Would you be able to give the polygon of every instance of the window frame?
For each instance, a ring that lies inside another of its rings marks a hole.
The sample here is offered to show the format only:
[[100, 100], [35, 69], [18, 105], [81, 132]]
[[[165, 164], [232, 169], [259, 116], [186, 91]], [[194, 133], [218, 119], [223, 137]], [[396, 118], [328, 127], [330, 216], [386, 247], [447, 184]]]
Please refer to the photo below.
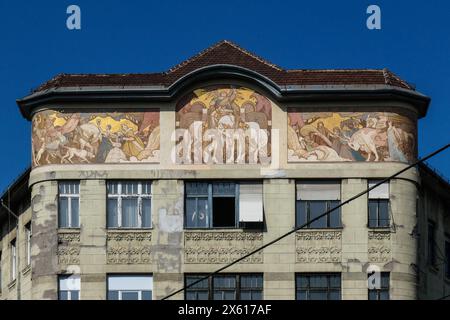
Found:
[[[303, 273], [302, 272], [298, 273], [295, 273], [295, 300], [300, 301], [312, 301], [309, 296], [311, 291], [322, 291], [326, 289], [327, 296], [327, 300], [316, 300], [319, 301], [331, 301], [330, 296], [331, 292], [339, 289], [339, 299], [337, 300], [342, 300], [342, 273], [336, 272], [307, 272]], [[327, 287], [311, 287], [311, 276], [327, 276]], [[303, 289], [297, 285], [298, 281], [298, 277], [302, 277], [300, 276], [308, 277], [308, 286]], [[339, 276], [339, 288], [335, 287], [331, 287], [330, 283], [331, 283], [331, 276]], [[297, 299], [298, 293], [301, 290], [306, 291], [307, 299], [303, 300]]]
[[[380, 272], [380, 288], [378, 289], [368, 289], [368, 299], [369, 301], [373, 301], [390, 300], [390, 274], [389, 272]], [[380, 299], [380, 294], [383, 292], [387, 292], [388, 295], [388, 299]], [[384, 282], [382, 278], [383, 276], [387, 276], [387, 286], [384, 287], [383, 284]], [[371, 292], [375, 292], [376, 294], [376, 299], [370, 299], [370, 294]], [[368, 279], [372, 274], [374, 273], [370, 273], [369, 275], [368, 273]]]
[[445, 263], [444, 273], [444, 277], [448, 280], [450, 280], [450, 236], [447, 235], [444, 244]]
[[[311, 202], [320, 203], [325, 202], [326, 207], [325, 211], [320, 214], [322, 214], [327, 211], [332, 209], [330, 203], [333, 201], [339, 201], [339, 204], [341, 204], [340, 200], [296, 200], [295, 215], [295, 225], [297, 229], [300, 225], [298, 219], [298, 207], [299, 203], [305, 203], [306, 207], [306, 223], [309, 223], [302, 229], [317, 229], [321, 230], [328, 229], [343, 229], [342, 222], [342, 212], [340, 207], [334, 210], [325, 216], [326, 220], [326, 227], [321, 227], [311, 226], [311, 215], [310, 206]], [[334, 213], [335, 210], [339, 210], [339, 226], [330, 226], [331, 218], [331, 213]], [[315, 221], [316, 222], [320, 221], [321, 218]]]
[[[237, 229], [241, 228], [239, 217], [239, 197], [240, 189], [239, 187], [240, 181], [228, 180], [216, 181], [218, 180], [206, 180], [202, 181], [196, 180], [185, 180], [184, 189], [184, 228], [190, 230], [221, 229]], [[213, 201], [215, 197], [222, 198], [234, 198], [235, 200], [234, 226], [214, 226], [214, 220]], [[208, 216], [208, 225], [204, 227], [198, 226], [190, 227], [187, 223], [188, 220], [187, 201], [188, 198], [192, 199], [196, 199], [197, 204], [199, 198], [207, 198], [208, 208], [207, 212]], [[235, 190], [234, 195], [218, 194], [214, 195], [214, 184], [218, 184], [221, 183], [233, 183], [235, 186]], [[190, 183], [198, 183], [207, 184], [208, 194], [188, 194], [187, 189], [187, 185]]]
[[[80, 180], [62, 180], [58, 182], [58, 229], [79, 229], [80, 227]], [[67, 207], [67, 226], [61, 226], [61, 211], [60, 202], [62, 198], [66, 198], [68, 202]], [[65, 183], [74, 183], [78, 184], [78, 193], [61, 193], [60, 185]], [[78, 225], [73, 227], [72, 216], [72, 201], [76, 201], [73, 199], [77, 199], [78, 203]]]
[[[437, 268], [436, 239], [436, 233], [437, 231], [436, 226], [437, 226], [435, 222], [429, 219], [427, 225], [427, 263], [429, 266], [433, 268]], [[432, 232], [430, 232], [430, 228], [432, 228]]]
[[[143, 301], [142, 296], [143, 292], [148, 291], [152, 292], [151, 293], [151, 300], [147, 300], [145, 301], [150, 301], [154, 300], [154, 277], [153, 273], [108, 273], [106, 276], [106, 300], [117, 301], [122, 301], [122, 294], [125, 293], [138, 293], [138, 300], [133, 300], [136, 301]], [[151, 277], [152, 281], [152, 290], [134, 289], [112, 290], [110, 290], [110, 288], [109, 281], [110, 277], [120, 277], [124, 278], [129, 277]], [[111, 299], [109, 299], [109, 294], [113, 291], [118, 293], [118, 298], [117, 300]]]
[[[241, 300], [242, 291], [257, 291], [260, 289], [256, 288], [242, 287], [242, 277], [251, 276], [261, 276], [261, 289], [260, 287], [261, 295], [261, 300], [251, 300], [254, 301], [262, 301], [264, 298], [264, 273], [222, 273], [217, 275], [208, 277], [208, 279], [202, 281], [207, 281], [207, 286], [205, 289], [208, 293], [208, 301], [225, 301], [223, 300], [215, 300], [214, 296], [216, 288], [214, 286], [214, 279], [222, 277], [235, 277], [235, 285], [234, 289], [235, 293], [235, 301]], [[206, 276], [206, 274], [196, 273], [185, 273], [184, 276], [184, 285], [187, 286], [188, 284], [188, 277], [192, 277], [201, 278]], [[192, 292], [200, 291], [200, 289], [196, 290], [197, 289], [187, 288], [184, 293], [184, 300], [188, 300], [187, 295]], [[221, 291], [227, 290], [226, 288], [221, 288]], [[198, 301], [196, 300], [189, 300], [190, 301]], [[231, 291], [233, 289], [230, 289], [227, 291]]]
[[[106, 213], [107, 217], [106, 221], [107, 229], [116, 230], [131, 230], [136, 229], [143, 230], [149, 230], [153, 229], [153, 213], [152, 215], [153, 207], [153, 180], [108, 180], [106, 190]], [[124, 227], [123, 224], [122, 199], [137, 199], [137, 226], [128, 227]], [[117, 221], [114, 223], [118, 226], [110, 226], [109, 199], [113, 199], [117, 200]], [[150, 200], [150, 226], [142, 227], [143, 220], [143, 200]], [[122, 191], [122, 187], [124, 183], [138, 183], [138, 193], [128, 194], [124, 194]], [[117, 186], [117, 193], [109, 193], [108, 185], [116, 182]], [[141, 187], [148, 182], [150, 190], [150, 193], [142, 193], [143, 188]]]
[[[58, 277], [58, 300], [61, 301], [78, 301], [82, 299], [80, 299], [81, 289], [81, 277], [80, 280], [80, 288], [77, 290], [61, 290], [61, 281], [62, 281], [71, 277], [71, 276], [75, 276], [72, 274], [59, 274]], [[67, 294], [67, 299], [61, 299], [61, 294], [62, 292], [66, 292]], [[77, 292], [77, 299], [72, 299], [72, 294], [75, 292]]]
[[10, 243], [10, 268], [11, 274], [10, 278], [11, 282], [15, 281], [17, 278], [17, 274], [18, 270], [17, 269], [17, 247], [16, 238], [14, 238]]
[[[307, 225], [303, 229], [316, 229], [320, 230], [331, 229], [343, 229], [342, 218], [342, 207], [338, 207], [339, 215], [339, 226], [330, 227], [330, 218], [331, 214], [334, 210], [326, 216], [326, 227], [312, 227], [310, 220], [311, 220], [310, 203], [313, 202], [319, 203], [320, 202], [326, 202], [326, 207], [325, 212], [331, 209], [330, 202], [334, 201], [338, 201], [340, 206], [342, 202], [342, 180], [338, 179], [302, 179], [298, 180], [295, 180], [295, 226], [296, 228], [300, 227], [298, 216], [298, 207], [300, 203], [305, 203], [306, 207], [306, 221]], [[299, 190], [298, 191], [298, 186], [301, 184], [309, 184], [313, 185], [318, 184], [318, 185], [323, 184], [325, 185], [330, 184], [334, 184], [339, 185], [339, 200], [307, 200], [297, 199]], [[321, 220], [319, 218], [316, 222]], [[320, 213], [323, 214], [324, 212]]]
[[[391, 214], [390, 203], [390, 199], [380, 198], [372, 199], [368, 198], [367, 211], [367, 227], [371, 229], [386, 229], [390, 228], [391, 224]], [[387, 206], [388, 222], [386, 226], [380, 226], [380, 201], [387, 202]], [[371, 226], [370, 221], [374, 220], [370, 218], [370, 203], [372, 202], [377, 202], [376, 224], [375, 226]]]
[[26, 266], [30, 266], [31, 264], [31, 246], [32, 230], [32, 226], [31, 221], [24, 225], [26, 240]]

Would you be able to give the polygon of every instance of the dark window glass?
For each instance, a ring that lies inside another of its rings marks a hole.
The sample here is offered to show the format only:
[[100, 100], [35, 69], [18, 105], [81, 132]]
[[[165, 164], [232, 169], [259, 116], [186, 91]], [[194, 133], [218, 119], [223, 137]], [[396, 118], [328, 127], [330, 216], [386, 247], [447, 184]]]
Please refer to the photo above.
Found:
[[340, 274], [298, 274], [296, 277], [296, 300], [341, 300], [341, 278]]
[[68, 198], [64, 197], [60, 197], [59, 200], [59, 207], [58, 205], [59, 213], [59, 227], [64, 228], [68, 228], [69, 226], [69, 204], [68, 206], [69, 201]]
[[448, 241], [446, 241], [445, 244], [445, 274], [447, 278], [450, 278], [450, 242]]
[[[185, 295], [186, 300], [206, 300], [210, 299], [217, 300], [261, 300], [263, 297], [263, 276], [259, 274], [239, 274], [235, 275], [221, 275], [215, 276], [210, 279], [203, 280], [200, 282], [187, 289]], [[203, 277], [199, 275], [190, 275], [185, 277], [186, 285], [190, 284]]]
[[429, 220], [428, 225], [428, 261], [429, 265], [434, 266], [436, 266], [436, 247], [435, 234], [436, 230], [435, 223]]
[[151, 226], [151, 200], [149, 199], [143, 199], [142, 202], [142, 226], [145, 228], [150, 228]]
[[235, 197], [213, 197], [213, 227], [236, 227], [235, 208]]
[[117, 291], [108, 291], [108, 300], [119, 300], [119, 292]]
[[118, 227], [118, 199], [108, 199], [108, 223], [108, 227], [110, 228], [114, 228]]
[[369, 215], [368, 224], [370, 228], [385, 227], [389, 227], [390, 223], [389, 212], [389, 199], [369, 199], [368, 207]]
[[[368, 299], [371, 300], [389, 300], [389, 286], [390, 276], [388, 272], [383, 272], [377, 275], [373, 273], [368, 275], [368, 288], [369, 286]], [[380, 283], [373, 278], [377, 276], [378, 276], [380, 277], [379, 282]], [[379, 284], [379, 287], [376, 287], [378, 284]], [[375, 286], [375, 288], [370, 288], [374, 286]]]
[[152, 300], [152, 291], [142, 291], [142, 300]]
[[[341, 202], [338, 200], [298, 200], [296, 203], [296, 210], [297, 218], [296, 223], [297, 227], [298, 227], [306, 223], [332, 209], [337, 207]], [[317, 220], [310, 223], [306, 228], [337, 228], [341, 227], [341, 211], [339, 207], [328, 214], [329, 215], [324, 216]]]
[[59, 294], [59, 300], [68, 300], [68, 291], [60, 291]]
[[237, 226], [236, 212], [236, 193], [237, 187], [236, 183], [228, 182], [209, 183], [207, 182], [186, 182], [185, 187], [185, 210], [186, 214], [185, 221], [186, 228], [224, 228]]
[[138, 300], [139, 298], [139, 294], [136, 290], [136, 292], [122, 292], [122, 300]]

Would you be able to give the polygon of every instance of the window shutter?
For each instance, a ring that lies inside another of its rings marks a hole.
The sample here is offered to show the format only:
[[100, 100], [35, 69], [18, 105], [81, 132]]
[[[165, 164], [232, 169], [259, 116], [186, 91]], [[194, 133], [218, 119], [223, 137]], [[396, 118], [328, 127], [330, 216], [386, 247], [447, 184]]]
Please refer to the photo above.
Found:
[[[389, 182], [385, 182], [374, 189], [369, 191], [369, 199], [389, 199]], [[380, 181], [370, 180], [369, 181], [368, 185], [370, 189], [372, 187]]]
[[239, 222], [263, 222], [263, 186], [261, 182], [244, 182], [240, 183], [239, 198]]
[[114, 275], [108, 277], [108, 291], [123, 290], [144, 290], [153, 291], [153, 280], [152, 276], [118, 276]]
[[340, 200], [341, 191], [340, 190], [340, 182], [332, 181], [311, 181], [309, 182], [303, 182], [297, 183], [297, 200]]

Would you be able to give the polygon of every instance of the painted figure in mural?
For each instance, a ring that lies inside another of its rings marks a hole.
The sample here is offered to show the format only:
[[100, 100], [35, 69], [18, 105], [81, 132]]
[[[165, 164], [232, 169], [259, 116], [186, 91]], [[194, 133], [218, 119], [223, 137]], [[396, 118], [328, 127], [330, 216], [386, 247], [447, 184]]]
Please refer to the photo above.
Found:
[[111, 142], [112, 146], [112, 148], [109, 152], [105, 160], [105, 163], [118, 163], [127, 161], [127, 157], [125, 153], [122, 150], [122, 148], [123, 134], [119, 131], [115, 136]]
[[122, 124], [121, 126], [123, 134], [123, 138], [124, 142], [122, 148], [122, 149], [127, 156], [131, 158], [134, 157], [138, 158], [137, 157], [140, 153], [140, 152], [144, 150], [145, 146], [141, 139], [140, 138], [137, 134], [138, 132], [133, 131], [133, 129], [129, 127], [125, 124]]
[[[100, 134], [102, 135], [100, 145], [97, 152], [95, 161], [96, 163], [100, 163], [105, 162], [107, 156], [110, 151], [113, 147], [112, 143], [113, 135], [111, 131], [112, 126], [109, 123], [106, 127], [105, 131]], [[98, 122], [99, 128], [101, 123], [99, 123]]]
[[299, 113], [292, 110], [288, 114], [288, 161], [308, 161], [312, 160], [327, 161], [392, 161], [411, 162], [414, 158], [415, 137], [414, 133], [414, 125], [409, 118], [392, 113], [325, 113]]

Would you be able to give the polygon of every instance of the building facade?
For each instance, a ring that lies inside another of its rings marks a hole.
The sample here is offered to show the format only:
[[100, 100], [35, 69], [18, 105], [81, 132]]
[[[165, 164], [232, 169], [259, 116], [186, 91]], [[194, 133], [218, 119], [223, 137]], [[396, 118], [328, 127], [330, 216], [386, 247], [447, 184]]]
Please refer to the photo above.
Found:
[[449, 293], [449, 184], [424, 166], [413, 168], [324, 217], [314, 220], [319, 215], [414, 162], [417, 156], [417, 121], [426, 115], [429, 99], [388, 70], [285, 70], [258, 57], [227, 41], [223, 41], [163, 73], [110, 75], [58, 75], [18, 102], [22, 114], [32, 125], [32, 166], [4, 194], [0, 213], [1, 235], [1, 299], [160, 299], [299, 226], [304, 228], [250, 256], [219, 274], [176, 295], [172, 299], [434, 299]]

